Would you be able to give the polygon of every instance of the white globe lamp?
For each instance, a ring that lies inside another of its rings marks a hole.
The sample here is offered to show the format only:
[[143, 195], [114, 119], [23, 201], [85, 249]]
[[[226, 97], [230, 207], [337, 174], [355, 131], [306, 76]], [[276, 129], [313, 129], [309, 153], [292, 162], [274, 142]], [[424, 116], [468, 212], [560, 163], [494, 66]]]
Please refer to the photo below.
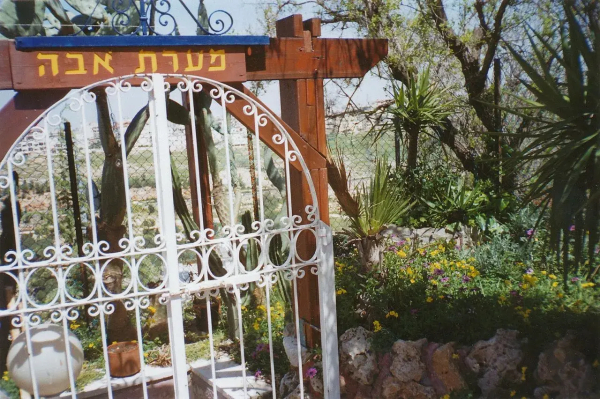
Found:
[[[67, 354], [63, 327], [55, 324], [45, 324], [30, 328], [31, 342], [33, 353], [29, 357], [25, 332], [21, 333], [12, 343], [7, 356], [7, 363], [9, 375], [18, 387], [32, 394], [34, 393], [33, 382], [30, 367], [32, 361], [39, 395], [44, 396], [56, 395], [70, 387], [69, 376], [69, 370], [67, 364]], [[83, 348], [78, 338], [69, 330], [68, 337], [73, 377], [77, 378], [82, 369], [84, 358]]]

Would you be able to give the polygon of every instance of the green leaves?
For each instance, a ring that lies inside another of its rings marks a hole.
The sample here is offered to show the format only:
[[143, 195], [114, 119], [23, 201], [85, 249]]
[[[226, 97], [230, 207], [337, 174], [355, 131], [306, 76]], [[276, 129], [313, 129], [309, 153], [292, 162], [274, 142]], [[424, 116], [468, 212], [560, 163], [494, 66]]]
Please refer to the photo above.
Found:
[[379, 159], [376, 163], [376, 167], [374, 175], [368, 187], [363, 184], [357, 191], [355, 198], [358, 203], [359, 211], [358, 216], [353, 216], [349, 215], [350, 221], [350, 227], [344, 231], [349, 236], [355, 238], [362, 238], [370, 236], [375, 236], [387, 225], [397, 222], [401, 217], [405, 215], [412, 205], [413, 205], [408, 197], [404, 195], [400, 187], [391, 181], [392, 174], [390, 166], [388, 166], [386, 160]]
[[[521, 169], [533, 163], [537, 166], [534, 174], [528, 183], [528, 200], [541, 200], [541, 205], [550, 205], [551, 241], [558, 253], [562, 254], [565, 276], [571, 267], [576, 269], [582, 260], [583, 241], [587, 241], [589, 264], [595, 256], [594, 249], [598, 242], [598, 202], [600, 194], [600, 123], [598, 116], [600, 100], [600, 30], [597, 6], [586, 14], [578, 11], [578, 2], [564, 2], [564, 28], [560, 33], [560, 45], [553, 45], [551, 39], [534, 32], [529, 37], [529, 43], [535, 57], [533, 62], [528, 61], [510, 45], [505, 45], [528, 77], [521, 82], [537, 100], [527, 102], [539, 115], [528, 117], [533, 123], [534, 129], [527, 134], [524, 148], [516, 158], [513, 167]], [[513, 114], [526, 115], [519, 110], [507, 110]], [[571, 249], [571, 239], [577, 244]]]
[[420, 127], [428, 127], [441, 126], [443, 119], [451, 114], [453, 103], [444, 100], [444, 95], [447, 90], [439, 89], [436, 84], [431, 84], [429, 79], [430, 77], [429, 68], [417, 76], [412, 75], [409, 79], [407, 86], [399, 86], [393, 83], [394, 105], [391, 109], [391, 113], [395, 116], [399, 118], [401, 123], [405, 128], [409, 125], [416, 125]]

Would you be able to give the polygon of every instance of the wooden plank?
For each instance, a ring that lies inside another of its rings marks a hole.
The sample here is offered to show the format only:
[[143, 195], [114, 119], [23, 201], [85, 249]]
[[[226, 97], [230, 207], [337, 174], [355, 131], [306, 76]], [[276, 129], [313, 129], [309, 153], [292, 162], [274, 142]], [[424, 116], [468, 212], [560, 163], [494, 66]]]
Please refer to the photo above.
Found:
[[276, 33], [277, 37], [302, 37], [303, 33], [303, 25], [302, 16], [299, 14], [294, 14], [282, 19], [276, 21]]
[[304, 31], [308, 31], [310, 32], [312, 37], [317, 37], [321, 36], [321, 19], [319, 18], [312, 18], [304, 21], [303, 22], [303, 27]]
[[10, 53], [13, 86], [14, 90], [56, 88], [79, 88], [101, 80], [138, 73], [177, 73], [197, 75], [223, 82], [238, 82], [246, 80], [244, 49], [236, 48], [165, 49], [160, 48], [137, 50], [126, 50], [112, 51], [108, 49], [88, 50], [69, 50], [57, 49], [45, 51], [21, 52], [11, 46]]
[[8, 89], [12, 89], [12, 77], [10, 65], [10, 50], [11, 42], [6, 40], [0, 40], [0, 90]]
[[316, 38], [312, 40], [312, 51], [306, 48], [305, 38], [278, 38], [271, 40], [271, 44], [267, 47], [252, 47], [251, 51], [246, 60], [247, 66], [247, 77], [248, 81], [316, 78], [343, 78], [362, 77], [388, 54], [388, 43], [386, 39], [340, 39]]
[[[220, 65], [219, 56], [211, 60], [210, 47], [175, 48], [167, 47], [140, 50], [148, 53], [141, 54], [131, 49], [115, 49], [99, 48], [92, 50], [57, 49], [50, 51], [20, 52], [15, 49], [14, 41], [1, 41], [0, 47], [0, 89], [79, 88], [102, 79], [135, 73], [141, 66], [140, 57], [145, 66], [143, 72], [180, 73], [203, 76], [224, 82], [320, 78], [350, 78], [363, 76], [387, 55], [387, 39], [331, 39], [313, 38], [308, 44], [303, 34], [297, 37], [272, 38], [269, 46], [212, 48], [213, 51], [226, 50], [226, 71], [215, 71]], [[52, 68], [52, 59], [37, 60], [39, 52], [46, 55], [57, 55], [55, 76]], [[204, 52], [203, 67], [197, 71], [197, 52]], [[174, 65], [175, 58], [169, 54], [176, 50], [178, 66]], [[152, 68], [152, 54], [156, 55], [156, 68]], [[83, 57], [83, 68], [79, 68], [79, 54]], [[44, 76], [40, 76], [40, 65], [44, 65]], [[188, 63], [187, 50], [191, 51], [191, 63]], [[8, 45], [10, 56], [5, 54]], [[107, 62], [111, 69], [103, 67]], [[108, 54], [112, 59], [105, 61]], [[67, 52], [71, 58], [66, 57]]]
[[[301, 136], [277, 115], [273, 114], [275, 118], [283, 127], [288, 133], [293, 141], [297, 146], [300, 153], [306, 164], [308, 169], [323, 168], [326, 166], [326, 158], [308, 144]], [[254, 134], [255, 125], [254, 116], [248, 116], [243, 111], [243, 107], [249, 104], [247, 101], [236, 96], [234, 101], [227, 106], [228, 111], [250, 131]], [[260, 127], [260, 132], [259, 136], [262, 142], [275, 152], [279, 157], [284, 158], [285, 154], [285, 149], [283, 145], [275, 144], [272, 139], [274, 135], [279, 133], [279, 129], [271, 120], [267, 120], [267, 124], [264, 127]], [[250, 90], [240, 84], [237, 88], [242, 91], [252, 99], [263, 106], [268, 109]], [[297, 170], [302, 170], [301, 165], [298, 161], [289, 163]]]
[[29, 91], [17, 93], [0, 111], [0, 161], [4, 158], [15, 142], [34, 120], [38, 117], [48, 108], [68, 94], [68, 90], [47, 90], [43, 91]]

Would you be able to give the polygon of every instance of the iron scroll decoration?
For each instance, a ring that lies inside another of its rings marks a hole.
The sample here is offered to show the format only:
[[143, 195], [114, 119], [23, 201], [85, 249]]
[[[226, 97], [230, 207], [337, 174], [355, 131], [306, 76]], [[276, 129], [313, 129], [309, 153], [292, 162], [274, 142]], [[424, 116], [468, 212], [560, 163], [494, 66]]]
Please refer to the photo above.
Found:
[[[172, 13], [171, 0], [108, 0], [97, 0], [91, 12], [75, 18], [73, 22], [78, 28], [73, 35], [94, 35], [100, 28], [102, 24], [110, 25], [108, 31], [104, 29], [103, 34], [135, 36], [147, 36], [151, 35], [170, 36], [179, 34], [177, 19]], [[233, 17], [229, 12], [222, 10], [217, 10], [210, 13], [202, 13], [203, 0], [200, 1], [201, 9], [196, 16], [183, 0], [177, 0], [198, 28], [198, 34], [218, 36], [228, 33], [233, 28]], [[108, 17], [108, 21], [101, 21], [93, 17], [97, 12], [104, 14]], [[110, 15], [103, 12], [103, 6], [108, 3], [107, 11], [111, 11]]]

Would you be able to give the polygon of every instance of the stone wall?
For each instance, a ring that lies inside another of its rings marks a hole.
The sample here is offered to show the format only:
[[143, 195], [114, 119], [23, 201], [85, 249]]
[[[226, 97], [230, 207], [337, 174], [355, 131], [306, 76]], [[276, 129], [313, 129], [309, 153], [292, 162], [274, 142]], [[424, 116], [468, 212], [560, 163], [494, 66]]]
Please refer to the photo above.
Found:
[[[480, 391], [480, 398], [510, 398], [520, 389], [531, 390], [532, 381], [526, 381], [527, 369], [524, 365], [524, 342], [520, 341], [518, 331], [499, 329], [491, 339], [478, 342], [469, 347], [461, 347], [452, 342], [443, 344], [431, 342], [424, 338], [417, 341], [397, 340], [389, 353], [377, 354], [371, 348], [372, 333], [360, 327], [347, 330], [340, 338], [340, 363], [342, 391], [346, 399], [432, 399], [463, 390]], [[537, 357], [537, 366], [533, 374], [535, 388], [533, 398], [556, 398], [567, 399], [600, 397], [597, 384], [598, 372], [577, 346], [577, 341], [574, 333], [568, 333]], [[471, 381], [472, 387], [468, 386], [467, 381]]]

